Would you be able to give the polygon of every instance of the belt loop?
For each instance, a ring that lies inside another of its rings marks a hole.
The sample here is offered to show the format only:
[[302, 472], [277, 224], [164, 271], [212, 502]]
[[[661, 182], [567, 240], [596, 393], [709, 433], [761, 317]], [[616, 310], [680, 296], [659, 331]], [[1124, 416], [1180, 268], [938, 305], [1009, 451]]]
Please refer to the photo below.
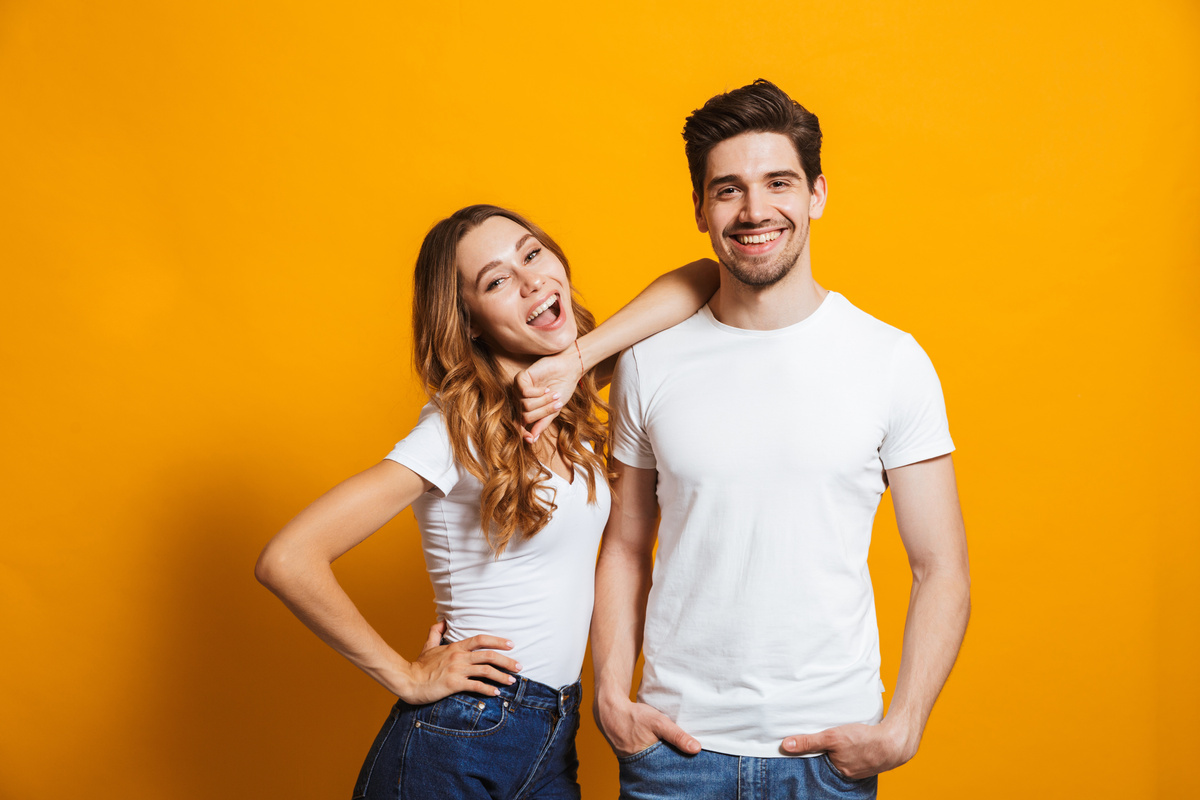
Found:
[[516, 681], [515, 694], [512, 703], [513, 706], [517, 706], [521, 704], [524, 695], [528, 684], [528, 680], [522, 676], [515, 675]]

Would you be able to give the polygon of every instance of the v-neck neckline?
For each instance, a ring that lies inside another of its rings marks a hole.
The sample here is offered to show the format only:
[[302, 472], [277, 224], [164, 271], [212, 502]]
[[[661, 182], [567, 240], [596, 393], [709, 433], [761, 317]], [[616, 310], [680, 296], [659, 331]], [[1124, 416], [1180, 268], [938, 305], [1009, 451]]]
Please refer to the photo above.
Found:
[[539, 460], [538, 463], [545, 469], [555, 478], [569, 487], [574, 487], [578, 476], [578, 468], [572, 469], [572, 479], [569, 480], [555, 471], [552, 467]]

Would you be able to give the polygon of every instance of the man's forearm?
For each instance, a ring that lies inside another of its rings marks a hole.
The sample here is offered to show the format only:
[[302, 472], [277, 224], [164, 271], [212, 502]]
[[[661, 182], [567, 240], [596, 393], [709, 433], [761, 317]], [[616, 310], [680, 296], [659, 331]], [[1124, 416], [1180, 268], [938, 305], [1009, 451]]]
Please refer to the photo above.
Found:
[[635, 663], [640, 650], [644, 626], [646, 603], [651, 583], [651, 563], [649, 555], [627, 545], [606, 543], [600, 553], [596, 577], [596, 596], [591, 629], [591, 641], [597, 698], [629, 696]]
[[905, 625], [901, 661], [895, 694], [884, 722], [903, 741], [905, 761], [915, 755], [934, 704], [953, 667], [965, 634], [970, 611], [969, 578], [966, 565], [953, 564], [930, 569], [923, 576], [915, 573]]

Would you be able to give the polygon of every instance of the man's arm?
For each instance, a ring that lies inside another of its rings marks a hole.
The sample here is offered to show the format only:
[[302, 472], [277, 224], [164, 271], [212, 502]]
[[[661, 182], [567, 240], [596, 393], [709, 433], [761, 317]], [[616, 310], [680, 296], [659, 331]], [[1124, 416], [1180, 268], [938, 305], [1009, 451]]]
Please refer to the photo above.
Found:
[[648, 747], [661, 739], [687, 753], [698, 753], [701, 745], [660, 712], [647, 705], [630, 701], [629, 694], [635, 663], [641, 646], [647, 598], [650, 590], [658, 508], [656, 496], [657, 470], [633, 468], [613, 459], [617, 475], [614, 501], [605, 532], [597, 566], [595, 607], [591, 628], [591, 644], [596, 686], [595, 716], [598, 726], [618, 755], [630, 755]]
[[901, 661], [895, 694], [885, 718], [878, 726], [846, 725], [813, 734], [790, 737], [783, 742], [783, 751], [796, 754], [827, 752], [835, 767], [848, 778], [859, 779], [900, 766], [916, 754], [928, 717], [955, 661], [965, 633], [970, 609], [967, 545], [951, 456], [946, 455], [887, 471], [899, 530], [909, 560], [913, 581], [905, 627]]

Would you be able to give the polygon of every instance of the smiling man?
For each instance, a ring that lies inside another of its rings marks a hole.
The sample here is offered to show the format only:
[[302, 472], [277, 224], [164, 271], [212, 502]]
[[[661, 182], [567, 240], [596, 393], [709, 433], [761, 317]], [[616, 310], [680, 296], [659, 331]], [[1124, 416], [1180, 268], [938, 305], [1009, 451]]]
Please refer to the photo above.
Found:
[[[627, 350], [617, 366], [611, 398], [617, 497], [600, 554], [592, 631], [597, 720], [621, 762], [622, 796], [631, 800], [874, 797], [877, 774], [911, 760], [963, 639], [969, 611], [968, 561], [941, 386], [929, 360], [912, 337], [879, 321], [813, 280], [808, 228], [824, 211], [828, 189], [820, 164], [821, 134], [817, 118], [766, 80], [712, 98], [688, 118], [684, 131], [697, 223], [720, 259], [721, 285], [711, 302], [692, 318]], [[872, 524], [881, 495], [889, 486], [914, 577], [898, 681], [886, 717], [881, 694], [879, 639], [867, 560]], [[646, 663], [636, 703], [628, 695], [639, 647]]]

